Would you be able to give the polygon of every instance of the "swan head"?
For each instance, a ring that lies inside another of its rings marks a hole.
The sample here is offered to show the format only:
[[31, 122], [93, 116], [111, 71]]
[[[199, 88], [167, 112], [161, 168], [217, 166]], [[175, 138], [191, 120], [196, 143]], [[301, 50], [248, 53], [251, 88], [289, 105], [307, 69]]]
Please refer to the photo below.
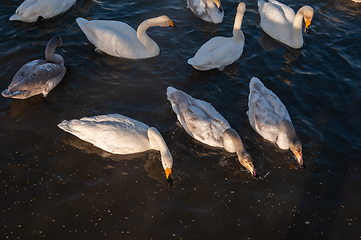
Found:
[[224, 12], [223, 11], [223, 9], [221, 5], [221, 0], [213, 0], [213, 3], [220, 13]]
[[237, 13], [243, 13], [244, 14], [246, 10], [246, 4], [242, 2], [241, 1], [238, 5], [237, 9]]
[[161, 27], [172, 27], [176, 28], [176, 27], [173, 22], [168, 16], [164, 15], [161, 16], [154, 19], [158, 20], [157, 21], [157, 25]]
[[259, 177], [256, 171], [252, 161], [252, 157], [245, 151], [240, 154], [238, 154], [238, 158], [241, 164], [251, 173], [254, 178], [258, 179]]
[[297, 139], [296, 141], [292, 142], [290, 142], [290, 149], [294, 154], [298, 162], [300, 167], [304, 167], [303, 157], [302, 156], [302, 147], [301, 142]]
[[304, 6], [303, 13], [305, 24], [305, 32], [307, 33], [309, 32], [311, 23], [313, 18], [314, 12], [313, 8], [309, 6]]

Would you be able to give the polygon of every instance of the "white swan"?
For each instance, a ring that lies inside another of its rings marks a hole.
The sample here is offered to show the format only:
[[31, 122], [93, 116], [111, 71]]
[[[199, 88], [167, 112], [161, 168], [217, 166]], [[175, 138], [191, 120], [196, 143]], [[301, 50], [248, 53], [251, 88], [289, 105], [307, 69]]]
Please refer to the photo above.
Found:
[[204, 101], [193, 98], [185, 93], [172, 87], [167, 87], [167, 99], [171, 102], [172, 108], [176, 115], [180, 123], [189, 135], [195, 139], [205, 144], [215, 147], [223, 148], [229, 152], [233, 153], [236, 152], [239, 161], [256, 179], [258, 176], [252, 162], [251, 156], [246, 152], [241, 139], [237, 132], [233, 130], [225, 118], [214, 109], [212, 105]]
[[83, 18], [77, 18], [76, 21], [90, 42], [97, 47], [97, 49], [108, 54], [113, 56], [133, 59], [148, 58], [159, 55], [160, 51], [158, 45], [147, 35], [146, 31], [149, 27], [156, 26], [166, 27], [170, 26], [175, 27], [172, 21], [166, 16], [164, 15], [159, 17], [149, 19], [142, 22], [138, 27], [136, 31], [126, 23], [117, 21], [97, 20], [89, 21]]
[[259, 79], [255, 77], [253, 77], [250, 82], [250, 91], [248, 104], [249, 110], [247, 112], [250, 124], [254, 130], [266, 139], [277, 144], [282, 149], [290, 149], [296, 157], [300, 166], [303, 166], [302, 151], [302, 147], [301, 143], [297, 137], [288, 112], [285, 106], [275, 94], [271, 90], [267, 89]]
[[59, 128], [74, 135], [83, 140], [92, 144], [97, 147], [114, 154], [131, 154], [146, 151], [152, 149], [160, 151], [162, 164], [165, 172], [168, 183], [172, 185], [172, 176], [171, 172], [173, 163], [173, 158], [163, 138], [156, 128], [150, 127], [143, 123], [119, 114], [111, 114], [107, 115], [102, 115], [91, 117], [84, 117], [78, 120], [77, 119], [68, 121], [64, 120], [58, 125]]
[[305, 32], [307, 33], [313, 17], [314, 13], [313, 9], [309, 6], [304, 6], [298, 10], [296, 16], [292, 8], [275, 0], [268, 0], [268, 2], [262, 0], [258, 0], [258, 6], [261, 20], [260, 25], [264, 32], [265, 32], [273, 38], [293, 48], [297, 49], [303, 47], [302, 26], [303, 19], [305, 22]]
[[45, 52], [45, 56], [46, 60], [34, 60], [22, 66], [17, 73], [16, 73], [7, 89], [2, 92], [2, 96], [4, 97], [20, 99], [25, 99], [35, 95], [42, 94], [45, 98], [49, 92], [58, 85], [61, 80], [66, 73], [66, 69], [64, 65], [64, 61], [62, 57], [55, 53], [55, 49], [62, 46], [62, 41], [60, 37], [56, 36], [51, 39], [48, 43]]
[[218, 36], [211, 39], [201, 46], [200, 48], [196, 53], [194, 57], [188, 60], [188, 64], [192, 65], [196, 69], [203, 71], [212, 69], [217, 68], [222, 71], [224, 67], [231, 64], [235, 61], [239, 59], [242, 54], [244, 45], [245, 37], [241, 30], [242, 21], [244, 14], [246, 10], [246, 5], [240, 2], [237, 8], [237, 13], [235, 19], [233, 30], [233, 37], [228, 38]]
[[25, 0], [17, 9], [15, 14], [10, 17], [9, 20], [14, 21], [16, 20], [31, 23], [37, 21], [39, 17], [46, 19], [51, 18], [65, 12], [71, 8], [76, 2], [76, 0]]
[[223, 9], [221, 5], [221, 0], [187, 0], [187, 5], [191, 10], [194, 14], [203, 20], [209, 22], [217, 23], [221, 23], [223, 19], [224, 15], [224, 13]]

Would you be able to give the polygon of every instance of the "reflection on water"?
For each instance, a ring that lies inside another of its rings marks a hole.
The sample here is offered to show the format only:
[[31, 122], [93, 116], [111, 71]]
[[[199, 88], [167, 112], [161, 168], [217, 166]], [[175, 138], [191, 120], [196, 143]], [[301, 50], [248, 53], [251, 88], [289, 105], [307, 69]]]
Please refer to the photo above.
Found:
[[[233, 1], [222, 2], [225, 13], [224, 22], [216, 25], [203, 22], [194, 16], [183, 1], [101, 1], [79, 0], [71, 10], [56, 18], [42, 22], [39, 26], [7, 20], [21, 2], [17, 1], [4, 1], [0, 3], [0, 29], [2, 33], [0, 40], [0, 90], [5, 89], [18, 69], [27, 62], [44, 57], [45, 44], [55, 35], [62, 36], [65, 52], [57, 51], [64, 57], [67, 72], [60, 84], [45, 98], [39, 95], [26, 100], [0, 99], [0, 136], [1, 156], [0, 161], [1, 203], [1, 239], [82, 239], [86, 238], [169, 239], [236, 239], [358, 239], [360, 235], [358, 220], [361, 213], [358, 207], [359, 191], [361, 132], [359, 103], [361, 99], [359, 47], [361, 16], [361, 6], [350, 1], [284, 2], [297, 9], [306, 4], [316, 9], [311, 32], [304, 36], [305, 46], [299, 50], [290, 49], [267, 36], [260, 28], [256, 1], [246, 2], [247, 10], [242, 27], [246, 40], [243, 54], [240, 59], [222, 71], [215, 70], [204, 72], [198, 71], [186, 63], [204, 43], [214, 36], [231, 36], [237, 3]], [[159, 152], [151, 151], [125, 156], [110, 154], [60, 130], [56, 125], [64, 119], [71, 119], [110, 113], [123, 114], [155, 127], [161, 132], [174, 158], [173, 175], [174, 183], [170, 188], [165, 183]], [[167, 86], [173, 86], [197, 98], [211, 103], [240, 135], [262, 179], [254, 180], [240, 164], [236, 155], [221, 149], [209, 147], [193, 139], [179, 125], [165, 94]], [[126, 22], [136, 28], [142, 20], [166, 13], [176, 23], [177, 29], [150, 28], [148, 33], [161, 48], [160, 56], [143, 60], [128, 60], [97, 53], [76, 24], [75, 19], [80, 16], [89, 19], [114, 19]], [[259, 136], [250, 125], [246, 114], [250, 79], [254, 76], [259, 77], [265, 85], [278, 95], [289, 111], [298, 136], [303, 146], [303, 153], [307, 168], [299, 169], [292, 153], [281, 149]]]

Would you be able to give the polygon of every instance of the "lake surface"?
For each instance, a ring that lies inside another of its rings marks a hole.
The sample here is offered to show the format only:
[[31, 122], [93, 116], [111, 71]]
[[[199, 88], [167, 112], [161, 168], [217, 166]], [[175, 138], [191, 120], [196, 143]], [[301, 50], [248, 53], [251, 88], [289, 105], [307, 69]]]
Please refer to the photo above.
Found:
[[[8, 21], [22, 1], [0, 1], [0, 91], [6, 89], [14, 75], [23, 64], [35, 59], [43, 58], [47, 42], [56, 35], [63, 37], [63, 50], [56, 50], [64, 58], [67, 72], [61, 83], [44, 98], [40, 95], [24, 100], [0, 98], [0, 176], [1, 188], [0, 239], [245, 239], [357, 239], [361, 237], [360, 184], [361, 112], [361, 46], [361, 5], [347, 0], [313, 1], [282, 1], [297, 10], [304, 5], [312, 6], [315, 12], [310, 33], [304, 36], [304, 47], [299, 50], [291, 49], [269, 38], [260, 28], [256, 0], [245, 1], [247, 7], [242, 26], [246, 40], [243, 54], [239, 60], [222, 71], [214, 70], [202, 73], [186, 63], [204, 42], [215, 36], [231, 36], [238, 0], [222, 1], [225, 14], [223, 22], [217, 25], [204, 22], [187, 9], [185, 0], [153, 1], [79, 0], [75, 6], [63, 15], [37, 25]], [[119, 113], [156, 127], [162, 134], [174, 158], [173, 173], [174, 183], [170, 188], [165, 183], [159, 152], [153, 151], [125, 156], [109, 154], [57, 128], [60, 121], [111, 113]], [[262, 179], [256, 180], [239, 164], [236, 155], [217, 148], [207, 146], [193, 139], [180, 127], [165, 94], [167, 86], [172, 86], [213, 105], [240, 135]], [[128, 60], [97, 53], [74, 20], [78, 17], [123, 21], [136, 28], [143, 20], [164, 14], [168, 15], [179, 28], [152, 27], [146, 32], [161, 46], [160, 56], [143, 60]], [[307, 167], [299, 170], [292, 152], [282, 150], [262, 138], [251, 128], [246, 114], [250, 79], [255, 75], [286, 104], [303, 149], [303, 154]]]

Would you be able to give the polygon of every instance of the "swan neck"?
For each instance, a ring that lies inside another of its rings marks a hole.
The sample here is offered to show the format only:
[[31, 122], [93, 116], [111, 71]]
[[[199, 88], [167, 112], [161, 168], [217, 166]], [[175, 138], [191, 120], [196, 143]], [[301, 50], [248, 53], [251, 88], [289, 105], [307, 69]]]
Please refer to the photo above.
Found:
[[289, 120], [284, 120], [280, 123], [279, 128], [279, 130], [277, 142], [280, 144], [282, 142], [288, 142], [289, 144], [293, 144], [299, 141], [296, 134], [295, 130], [292, 124]]
[[159, 48], [157, 44], [147, 35], [146, 31], [149, 27], [156, 26], [158, 25], [156, 19], [149, 19], [144, 21], [138, 26], [137, 31], [137, 36], [138, 40], [142, 43], [148, 52], [154, 52], [159, 53]]
[[157, 129], [153, 127], [150, 127], [148, 130], [148, 136], [150, 144], [153, 150], [154, 149], [160, 151], [162, 163], [164, 170], [167, 168], [171, 169], [172, 168], [173, 160], [172, 156], [163, 138]]
[[244, 35], [242, 31], [241, 30], [242, 23], [244, 15], [244, 12], [237, 12], [234, 23], [233, 31], [233, 35], [234, 39], [239, 40], [244, 40]]
[[229, 128], [225, 130], [223, 134], [223, 144], [225, 149], [230, 152], [236, 152], [239, 157], [241, 155], [239, 154], [245, 151], [245, 149], [241, 139], [237, 132], [233, 129], [231, 128]]
[[292, 27], [292, 40], [293, 44], [297, 47], [302, 47], [303, 43], [302, 32], [302, 25], [304, 14], [304, 10], [302, 7], [301, 10], [300, 8], [295, 16]]
[[63, 59], [60, 55], [56, 54], [55, 53], [56, 47], [60, 47], [62, 46], [62, 42], [60, 37], [53, 37], [48, 43], [45, 52], [45, 57], [47, 62], [59, 64], [57, 63], [63, 63]]

